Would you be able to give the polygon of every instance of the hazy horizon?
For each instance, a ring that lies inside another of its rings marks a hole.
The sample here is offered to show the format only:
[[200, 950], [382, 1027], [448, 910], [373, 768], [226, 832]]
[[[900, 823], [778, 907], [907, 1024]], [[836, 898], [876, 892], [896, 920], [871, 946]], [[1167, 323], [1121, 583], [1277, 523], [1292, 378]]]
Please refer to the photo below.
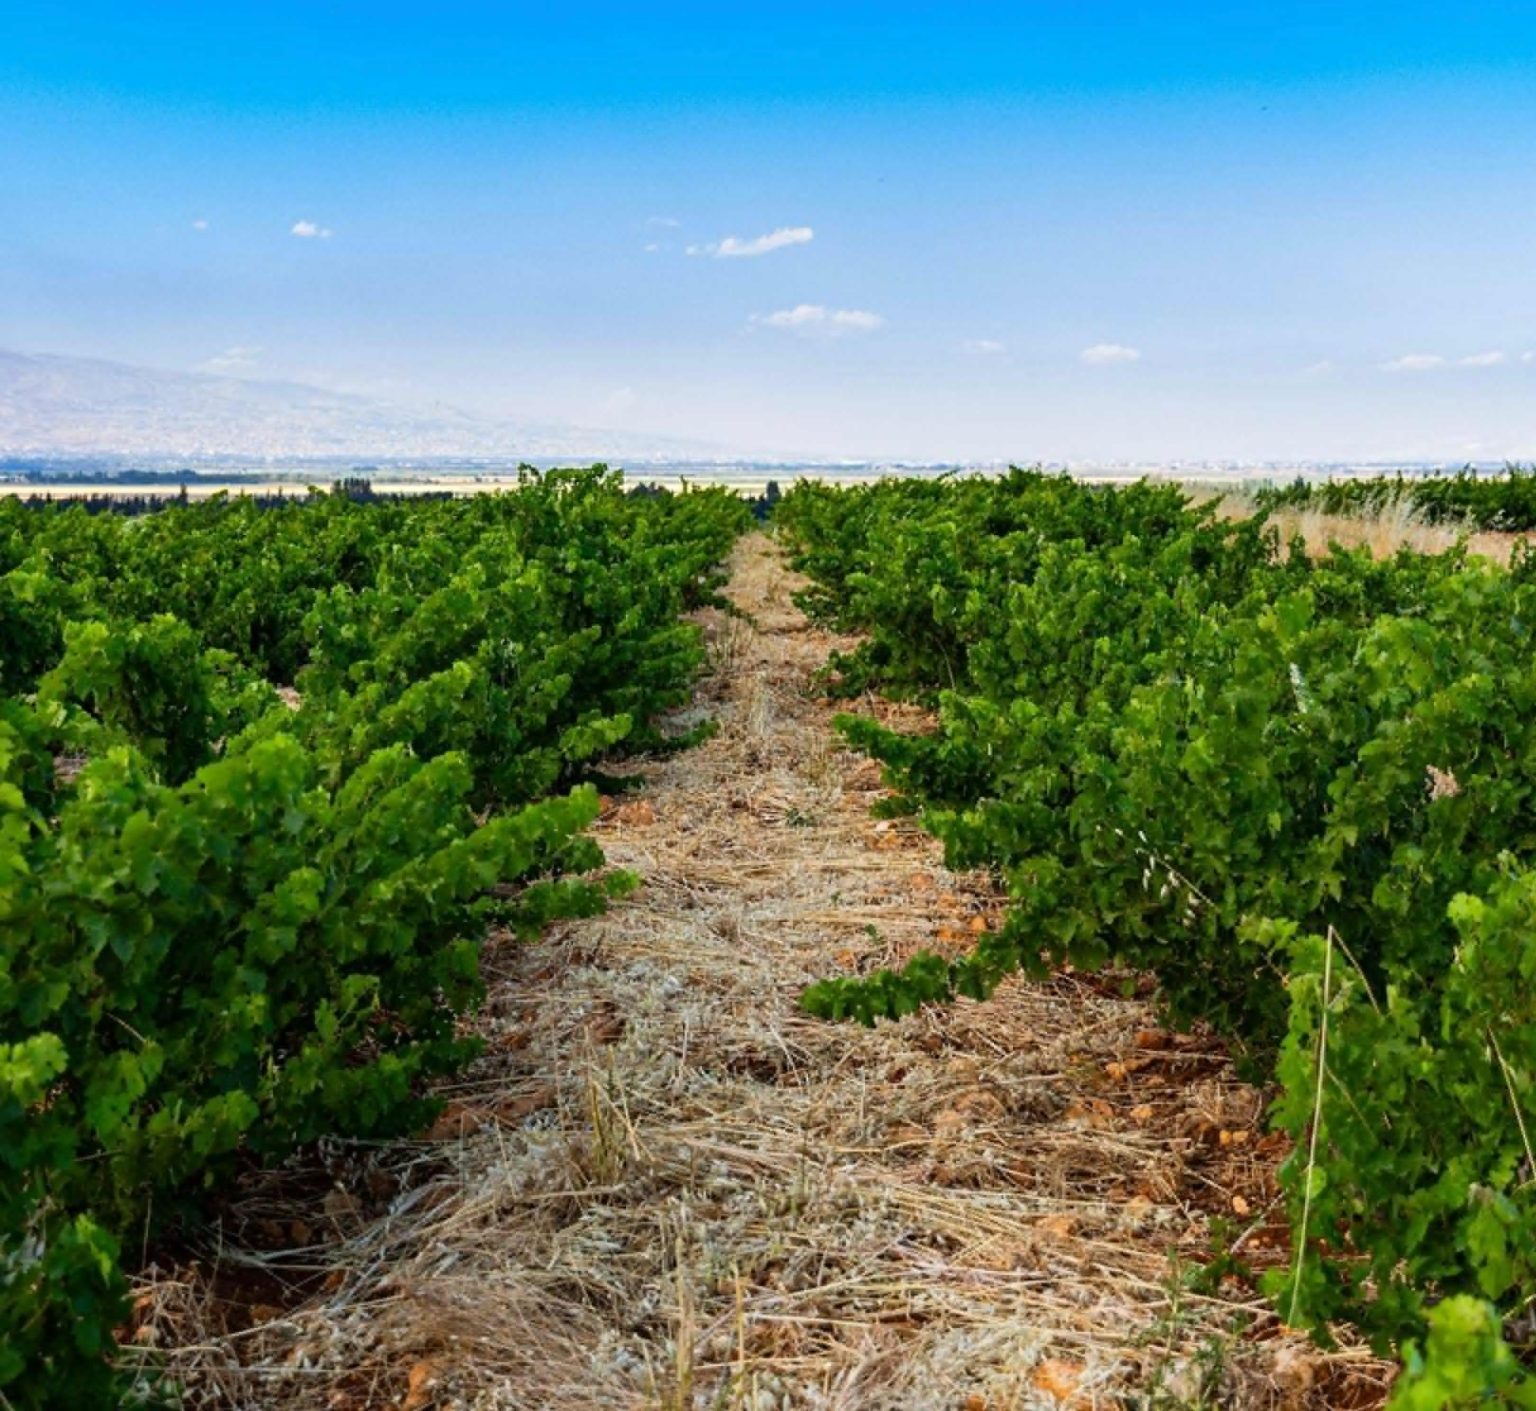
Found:
[[1536, 11], [1512, 4], [1430, 5], [1302, 4], [1243, 15], [1215, 5], [838, 6], [739, 11], [679, 4], [650, 15], [617, 6], [298, 6], [286, 1], [238, 14], [183, 4], [0, 13], [0, 191], [0, 348], [323, 388], [426, 414], [608, 429], [638, 442], [676, 437], [750, 455], [958, 461], [1492, 462], [1536, 458], [1536, 271], [1515, 213], [1536, 183]]

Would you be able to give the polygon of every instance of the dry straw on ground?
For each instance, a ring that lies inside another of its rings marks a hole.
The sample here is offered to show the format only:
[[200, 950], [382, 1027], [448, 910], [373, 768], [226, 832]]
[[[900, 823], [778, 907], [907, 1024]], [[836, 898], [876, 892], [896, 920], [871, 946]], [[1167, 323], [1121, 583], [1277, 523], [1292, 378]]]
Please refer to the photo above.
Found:
[[729, 593], [747, 617], [705, 614], [714, 663], [690, 718], [716, 716], [721, 732], [700, 748], [638, 768], [645, 787], [612, 808], [598, 828], [611, 860], [646, 878], [634, 898], [527, 948], [495, 944], [487, 955], [492, 998], [478, 1024], [490, 1045], [427, 1140], [386, 1150], [329, 1152], [327, 1195], [293, 1171], [248, 1188], [192, 1259], [143, 1276], [136, 1320], [138, 1342], [161, 1348], [199, 1406], [359, 1411], [363, 1408], [897, 1409], [1138, 1406], [1364, 1406], [1379, 1403], [1388, 1370], [1357, 1347], [1325, 1356], [1279, 1327], [1262, 1297], [1235, 1279], [1197, 1293], [1186, 1278], [1209, 1258], [1218, 1219], [1257, 1264], [1284, 1258], [1284, 1228], [1272, 1185], [1277, 1145], [1260, 1127], [1261, 1095], [1236, 1081], [1215, 1045], [1160, 1030], [1145, 1002], [1105, 979], [1066, 975], [868, 1031], [812, 1021], [795, 1008], [802, 985], [832, 971], [864, 971], [926, 947], [957, 947], [996, 918], [1000, 901], [981, 878], [948, 874], [932, 843], [906, 823], [872, 821], [878, 769], [840, 748], [812, 679], [836, 640], [810, 628], [789, 600], [794, 581], [760, 535], [738, 546]]

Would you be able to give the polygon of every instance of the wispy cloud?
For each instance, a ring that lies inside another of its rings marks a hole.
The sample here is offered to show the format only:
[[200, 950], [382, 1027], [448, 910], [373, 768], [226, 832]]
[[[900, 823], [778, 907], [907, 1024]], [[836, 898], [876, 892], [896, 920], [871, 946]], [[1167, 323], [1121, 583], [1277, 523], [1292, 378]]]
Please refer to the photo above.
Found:
[[236, 345], [202, 363], [202, 369], [209, 372], [221, 374], [235, 373], [251, 369], [259, 364], [264, 348], [257, 345]]
[[[1423, 353], [1405, 354], [1380, 364], [1382, 370], [1390, 372], [1427, 372], [1453, 366], [1468, 368], [1490, 368], [1505, 365], [1509, 360], [1508, 355], [1500, 349], [1463, 356], [1452, 361], [1438, 354]], [[1530, 360], [1527, 355], [1522, 357], [1522, 361]]]
[[810, 243], [814, 237], [813, 229], [807, 226], [779, 228], [767, 234], [750, 239], [731, 236], [717, 242], [688, 245], [687, 250], [688, 255], [718, 258], [736, 258], [761, 256], [783, 248]]
[[1317, 377], [1324, 376], [1334, 371], [1336, 366], [1333, 361], [1325, 359], [1314, 363], [1302, 369], [1302, 376]]
[[292, 225], [290, 233], [295, 237], [307, 239], [328, 239], [332, 237], [333, 231], [305, 218], [297, 221]]
[[802, 303], [794, 307], [764, 315], [754, 315], [751, 322], [756, 326], [792, 331], [805, 336], [841, 336], [846, 334], [871, 332], [882, 328], [886, 322], [883, 317], [865, 310], [828, 308], [822, 305]]
[[652, 216], [647, 218], [645, 224], [650, 227], [657, 228], [673, 229], [680, 228], [682, 223], [679, 219], [669, 216]]
[[199, 218], [191, 221], [191, 228], [196, 231], [203, 232], [209, 230], [209, 221], [203, 218]]
[[976, 355], [998, 355], [1006, 352], [1006, 345], [998, 340], [987, 338], [964, 340], [960, 346], [963, 352]]
[[1080, 361], [1090, 365], [1109, 365], [1129, 363], [1140, 360], [1142, 355], [1139, 349], [1115, 343], [1100, 343], [1084, 348], [1079, 355]]

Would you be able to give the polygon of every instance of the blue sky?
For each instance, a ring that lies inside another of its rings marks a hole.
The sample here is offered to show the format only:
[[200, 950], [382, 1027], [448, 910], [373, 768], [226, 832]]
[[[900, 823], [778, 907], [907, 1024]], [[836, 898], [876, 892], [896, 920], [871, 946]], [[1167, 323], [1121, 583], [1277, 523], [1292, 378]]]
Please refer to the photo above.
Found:
[[1329, 4], [651, 5], [40, 4], [0, 5], [0, 346], [319, 383], [400, 401], [703, 438], [746, 450], [952, 458], [1536, 458], [1536, 300], [1536, 5]]

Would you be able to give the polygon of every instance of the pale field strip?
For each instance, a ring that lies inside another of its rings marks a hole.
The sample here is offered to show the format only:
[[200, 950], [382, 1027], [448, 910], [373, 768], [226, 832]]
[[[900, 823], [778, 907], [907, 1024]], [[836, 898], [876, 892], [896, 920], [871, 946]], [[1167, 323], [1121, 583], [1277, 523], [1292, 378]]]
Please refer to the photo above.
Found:
[[[333, 472], [251, 481], [222, 481], [212, 478], [186, 483], [186, 498], [197, 501], [218, 496], [285, 496], [303, 500], [310, 488], [327, 489], [338, 479], [353, 478], [370, 479], [377, 493], [398, 495], [449, 494], [460, 497], [516, 491], [517, 475], [449, 475], [395, 478], [362, 470], [337, 470]], [[771, 480], [785, 489], [796, 479], [815, 479], [850, 485], [872, 483], [891, 473], [879, 470], [856, 471], [795, 467], [779, 472], [767, 470], [746, 472], [653, 470], [642, 465], [625, 468], [625, 478], [632, 484], [656, 485], [676, 492], [688, 485], [725, 487], [753, 497], [762, 494]], [[109, 481], [75, 481], [61, 479], [35, 482], [0, 480], [0, 497], [55, 499], [62, 502], [89, 497], [173, 499], [183, 494], [181, 483], [137, 483]]]

